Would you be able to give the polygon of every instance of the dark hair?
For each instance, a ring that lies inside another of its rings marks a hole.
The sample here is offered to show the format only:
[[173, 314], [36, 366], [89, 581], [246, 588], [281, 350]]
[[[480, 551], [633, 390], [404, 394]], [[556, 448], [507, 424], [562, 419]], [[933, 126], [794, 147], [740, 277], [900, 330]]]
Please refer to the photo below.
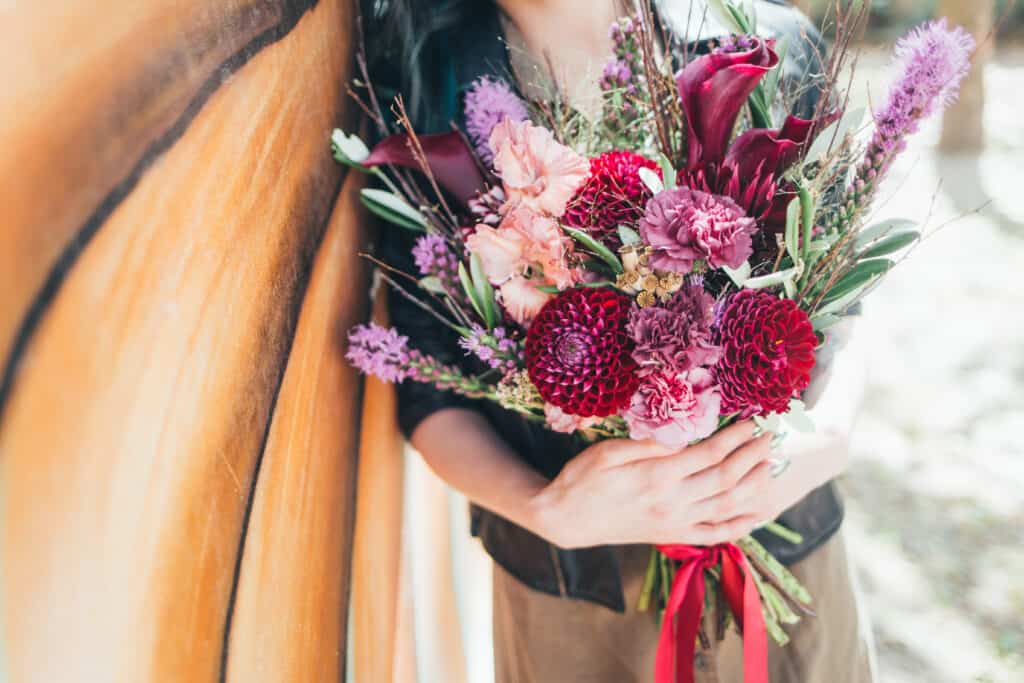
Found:
[[359, 0], [363, 19], [365, 42], [370, 72], [378, 89], [385, 93], [402, 93], [413, 119], [418, 119], [423, 113], [426, 98], [440, 87], [441, 67], [446, 33], [465, 25], [482, 12], [496, 12], [493, 0]]

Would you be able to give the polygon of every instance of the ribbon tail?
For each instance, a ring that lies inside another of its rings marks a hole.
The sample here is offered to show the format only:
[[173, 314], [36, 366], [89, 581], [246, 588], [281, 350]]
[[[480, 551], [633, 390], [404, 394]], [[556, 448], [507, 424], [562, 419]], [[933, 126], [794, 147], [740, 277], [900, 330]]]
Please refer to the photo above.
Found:
[[655, 663], [655, 683], [694, 683], [694, 664], [695, 646], [704, 600], [703, 567], [700, 561], [691, 561], [680, 568], [675, 577], [664, 615]]
[[722, 587], [731, 608], [742, 630], [744, 657], [744, 683], [769, 683], [767, 663], [767, 634], [764, 622], [761, 601], [752, 573], [742, 552], [738, 547], [730, 544], [723, 555], [722, 566]]

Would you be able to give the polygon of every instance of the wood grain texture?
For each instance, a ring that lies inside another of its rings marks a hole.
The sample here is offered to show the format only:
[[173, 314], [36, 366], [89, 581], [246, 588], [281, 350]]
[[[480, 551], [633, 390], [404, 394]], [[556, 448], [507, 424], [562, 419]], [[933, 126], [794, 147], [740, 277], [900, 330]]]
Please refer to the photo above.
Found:
[[[65, 240], [107, 185], [126, 188], [67, 264], [26, 344], [0, 425], [4, 551], [3, 604], [7, 656], [11, 681], [216, 681], [224, 677], [225, 643], [253, 652], [245, 637], [266, 637], [247, 628], [254, 620], [278, 618], [255, 611], [244, 588], [236, 595], [243, 635], [229, 635], [236, 571], [268, 561], [250, 547], [239, 566], [248, 507], [263, 499], [248, 539], [269, 539], [280, 533], [261, 510], [274, 503], [252, 494], [288, 357], [311, 266], [339, 187], [341, 173], [327, 152], [326, 137], [348, 105], [342, 89], [349, 72], [348, 0], [322, 0], [305, 12], [297, 2], [278, 3], [296, 21], [286, 35], [273, 34], [230, 72], [198, 102], [167, 72], [168, 102], [199, 103], [165, 149], [120, 139], [111, 129], [78, 123], [76, 144], [111, 154], [109, 164], [66, 173], [51, 147], [18, 147], [35, 182], [16, 185], [43, 203], [62, 204], [51, 216], [25, 205], [3, 229], [2, 276], [18, 261], [52, 262], [53, 246]], [[141, 40], [157, 51], [161, 29], [186, 42], [195, 39], [174, 24], [178, 12], [212, 28], [209, 49], [231, 51], [238, 25], [223, 21], [225, 12], [248, 4], [153, 1], [137, 3], [41, 3], [50, 13], [54, 35], [94, 40], [88, 31], [133, 33], [121, 23], [134, 19]], [[101, 95], [108, 79], [132, 73], [145, 51], [131, 36], [135, 52], [118, 46], [115, 74], [90, 67], [60, 84], [61, 91]], [[300, 424], [296, 406], [288, 406], [271, 441], [273, 463], [290, 438], [352, 439], [338, 430]], [[33, 265], [18, 265], [17, 278], [36, 279], [13, 292], [0, 285], [5, 331], [40, 289]], [[287, 396], [325, 396], [306, 372], [287, 389]], [[168, 105], [138, 139], [161, 134], [175, 107]], [[140, 171], [132, 156], [140, 148], [157, 149]], [[127, 162], [138, 176], [125, 186], [116, 169]], [[82, 106], [95, 112], [123, 102], [115, 98]], [[82, 22], [63, 27], [58, 4]], [[310, 651], [308, 643], [285, 655], [298, 662]], [[2, 117], [5, 136], [31, 135], [29, 122], [15, 135]], [[130, 110], [107, 109], [129, 128]], [[336, 663], [343, 640], [322, 653]], [[26, 230], [52, 230], [38, 244]], [[319, 528], [321, 538], [344, 530]], [[323, 406], [340, 414], [352, 406]], [[298, 348], [310, 353], [306, 335]]]
[[352, 536], [361, 378], [344, 358], [346, 330], [365, 318], [368, 300], [365, 286], [366, 262], [357, 255], [366, 240], [351, 228], [362, 224], [358, 192], [364, 176], [354, 173], [349, 175], [316, 260], [260, 467], [244, 548], [228, 649], [226, 681], [339, 681], [343, 680], [345, 629]]
[[253, 56], [286, 34], [315, 0], [138, 0], [134, 2], [41, 0], [6, 4], [0, 10], [0, 81], [5, 85], [0, 104], [0, 172], [6, 180], [0, 186], [0, 203], [4, 219], [0, 224], [0, 355], [8, 362], [0, 386], [0, 409], [24, 346], [71, 265], [93, 235], [160, 154], [176, 142], [209, 97]]

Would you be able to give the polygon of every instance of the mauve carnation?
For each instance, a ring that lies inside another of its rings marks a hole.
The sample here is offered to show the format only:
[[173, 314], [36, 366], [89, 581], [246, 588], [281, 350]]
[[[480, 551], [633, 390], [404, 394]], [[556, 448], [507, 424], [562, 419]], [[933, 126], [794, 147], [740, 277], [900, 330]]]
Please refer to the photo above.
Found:
[[641, 374], [664, 372], [677, 374], [696, 367], [713, 365], [720, 357], [720, 350], [712, 341], [712, 330], [714, 299], [698, 284], [691, 284], [679, 290], [667, 304], [634, 309], [631, 314], [627, 330], [635, 345], [632, 355], [639, 365]]
[[696, 261], [705, 261], [713, 268], [729, 267], [738, 269], [752, 253], [752, 236], [757, 230], [756, 220], [745, 213], [735, 201], [727, 197], [679, 187], [659, 193], [647, 203], [644, 217], [638, 222], [642, 238], [653, 249], [650, 259], [651, 266], [658, 269], [684, 273], [691, 272]]
[[516, 95], [506, 81], [485, 76], [476, 80], [466, 92], [464, 106], [466, 130], [480, 158], [488, 165], [493, 162], [494, 154], [489, 144], [490, 135], [497, 124], [507, 117], [513, 121], [522, 121], [528, 118], [528, 112], [525, 103]]
[[630, 429], [630, 437], [634, 439], [654, 438], [658, 443], [670, 448], [679, 448], [710, 435], [718, 426], [721, 398], [710, 372], [703, 368], [696, 368], [686, 373], [656, 373], [644, 377], [632, 398], [629, 407], [622, 415]]

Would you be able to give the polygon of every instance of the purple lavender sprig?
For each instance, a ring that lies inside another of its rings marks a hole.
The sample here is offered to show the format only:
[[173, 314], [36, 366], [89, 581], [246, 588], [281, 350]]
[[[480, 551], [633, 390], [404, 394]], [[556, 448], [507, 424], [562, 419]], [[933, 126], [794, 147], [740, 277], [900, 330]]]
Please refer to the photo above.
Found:
[[905, 149], [907, 138], [918, 130], [921, 121], [944, 109], [956, 100], [961, 82], [968, 72], [975, 43], [970, 34], [959, 26], [950, 28], [945, 18], [920, 25], [897, 42], [894, 53], [897, 76], [890, 89], [885, 106], [874, 113], [875, 130], [852, 182], [845, 194], [842, 209], [832, 222], [832, 227], [845, 230], [859, 212], [870, 204], [879, 181], [886, 173], [897, 155]]
[[460, 347], [473, 354], [492, 369], [508, 372], [513, 372], [524, 365], [522, 345], [511, 337], [505, 327], [496, 327], [489, 331], [475, 325], [472, 329], [470, 335], [461, 337], [459, 341]]
[[485, 76], [474, 81], [465, 96], [464, 107], [467, 133], [480, 159], [487, 165], [493, 164], [494, 154], [489, 143], [491, 133], [496, 125], [507, 117], [517, 122], [530, 118], [525, 102], [514, 93], [506, 81]]
[[374, 323], [354, 327], [348, 334], [349, 344], [346, 359], [362, 373], [374, 376], [387, 383], [400, 383], [408, 379], [418, 382], [430, 384], [441, 390], [450, 390], [471, 398], [493, 398], [494, 390], [492, 386], [475, 377], [467, 376], [457, 368], [442, 363], [435, 359], [409, 347], [407, 337], [398, 333], [394, 328], [386, 328]]

